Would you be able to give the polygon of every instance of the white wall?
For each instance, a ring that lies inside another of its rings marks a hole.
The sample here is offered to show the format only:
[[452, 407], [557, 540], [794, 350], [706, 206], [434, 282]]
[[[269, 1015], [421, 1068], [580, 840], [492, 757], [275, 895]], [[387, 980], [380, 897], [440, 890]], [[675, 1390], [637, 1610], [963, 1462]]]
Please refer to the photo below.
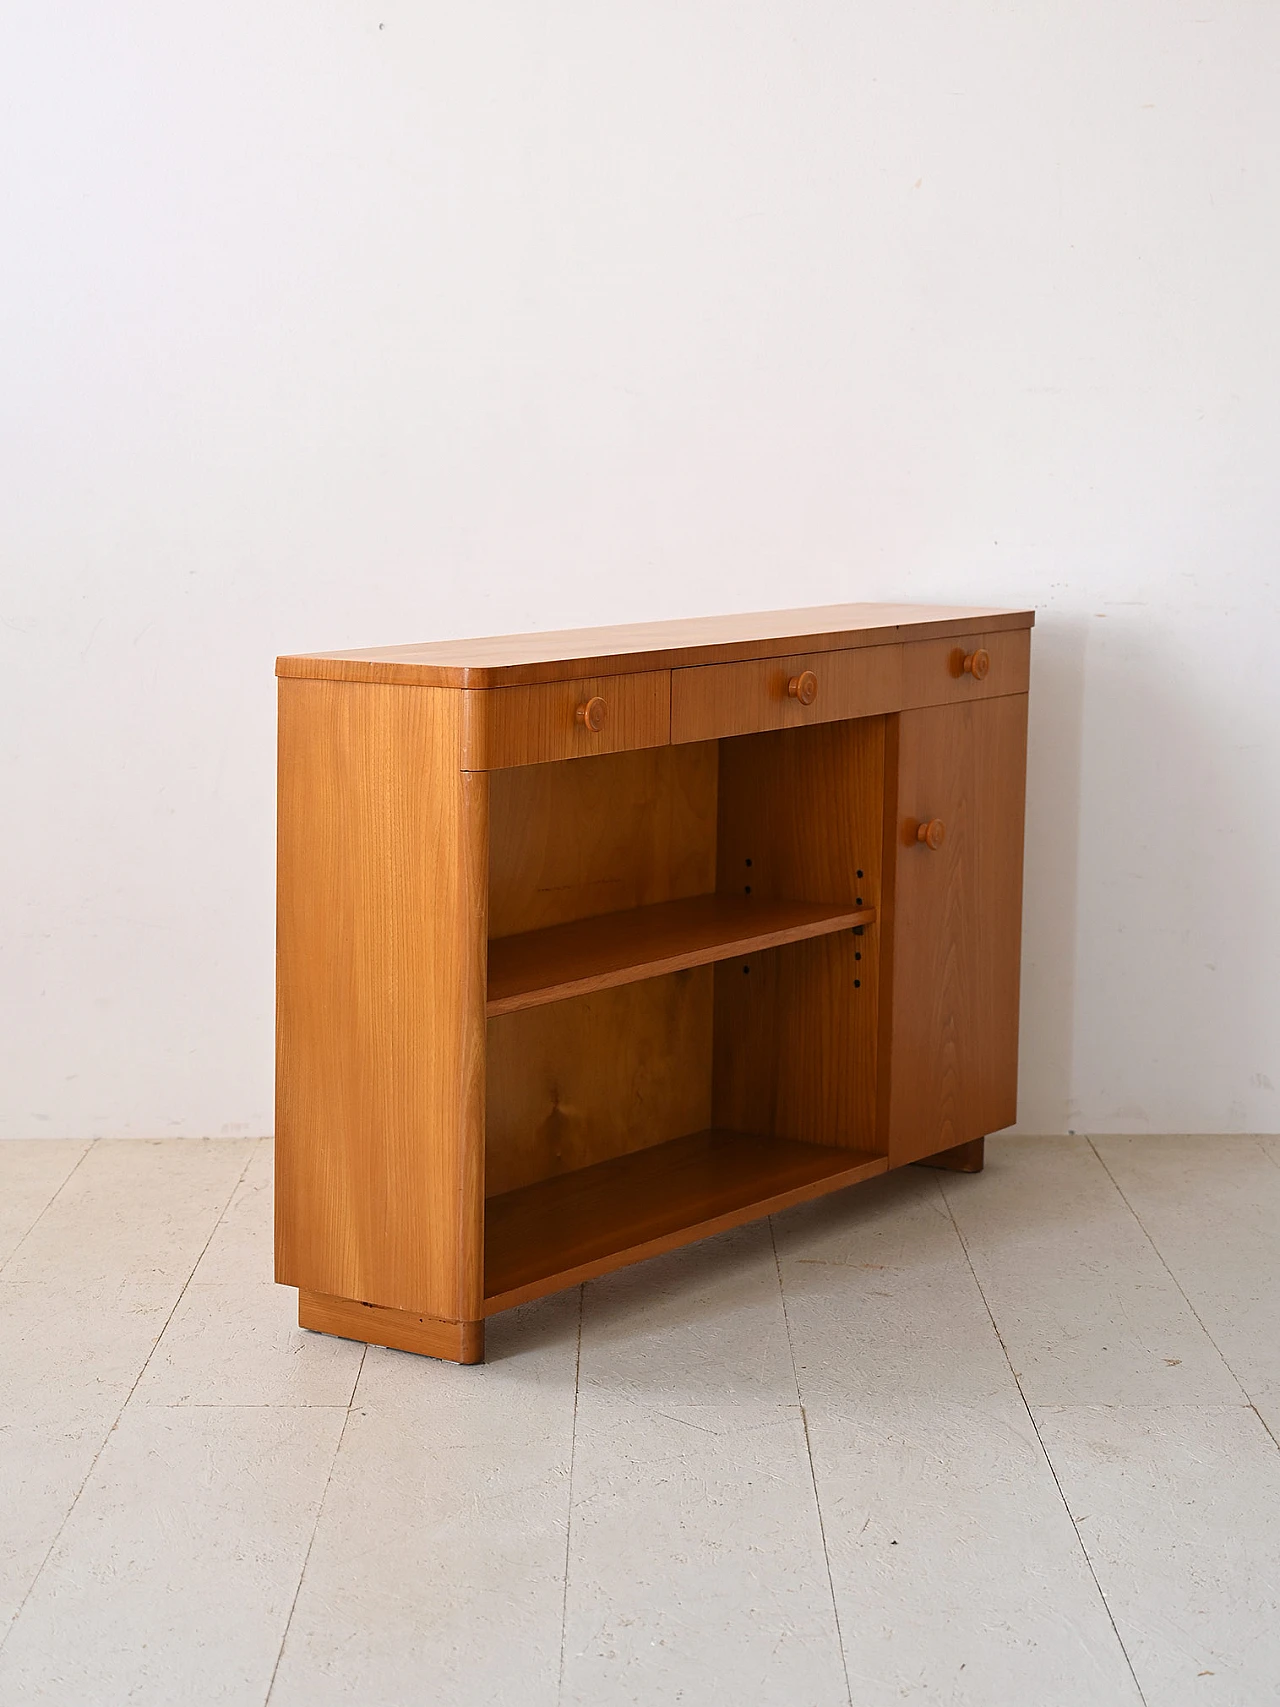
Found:
[[217, 0], [106, 6], [82, 1], [5, 8], [0, 125], [0, 407], [3, 1131], [16, 1135], [257, 1133], [271, 1129], [273, 658], [275, 652], [873, 597], [1036, 605], [1021, 1123], [1025, 1131], [1277, 1130], [1280, 845], [1278, 200], [1280, 7], [1218, 0], [686, 1]]

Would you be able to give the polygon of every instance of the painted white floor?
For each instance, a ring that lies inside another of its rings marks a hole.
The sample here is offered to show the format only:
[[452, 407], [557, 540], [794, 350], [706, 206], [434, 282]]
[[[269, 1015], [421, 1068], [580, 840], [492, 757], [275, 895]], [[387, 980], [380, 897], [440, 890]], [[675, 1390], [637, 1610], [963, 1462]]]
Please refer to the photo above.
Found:
[[1280, 1692], [1280, 1137], [992, 1140], [981, 1177], [910, 1169], [495, 1320], [487, 1366], [467, 1370], [300, 1332], [293, 1293], [271, 1284], [269, 1142], [0, 1143], [0, 1704], [369, 1707], [849, 1706], [1042, 1707], [1261, 1707]]

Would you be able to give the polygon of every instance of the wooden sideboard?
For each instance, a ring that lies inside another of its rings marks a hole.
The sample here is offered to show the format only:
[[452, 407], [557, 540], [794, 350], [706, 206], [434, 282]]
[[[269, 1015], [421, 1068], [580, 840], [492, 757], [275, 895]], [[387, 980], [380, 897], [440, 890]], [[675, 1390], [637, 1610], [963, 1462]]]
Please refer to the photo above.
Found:
[[1030, 611], [851, 605], [763, 614], [280, 658], [276, 1278], [299, 1289], [299, 1322], [312, 1329], [464, 1362], [482, 1359], [487, 1315], [910, 1162], [980, 1169], [983, 1136], [1014, 1121]]

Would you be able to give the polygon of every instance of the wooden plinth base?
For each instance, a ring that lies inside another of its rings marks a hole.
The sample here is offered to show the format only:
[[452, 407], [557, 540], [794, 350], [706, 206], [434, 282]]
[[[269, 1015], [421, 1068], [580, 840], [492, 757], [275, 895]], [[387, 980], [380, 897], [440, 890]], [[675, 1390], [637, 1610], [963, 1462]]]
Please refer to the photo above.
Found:
[[298, 1290], [298, 1318], [301, 1328], [464, 1364], [477, 1364], [484, 1359], [484, 1321], [451, 1321], [407, 1311]]
[[922, 1159], [913, 1165], [932, 1167], [967, 1173], [981, 1172], [984, 1166], [984, 1138], [980, 1137]]

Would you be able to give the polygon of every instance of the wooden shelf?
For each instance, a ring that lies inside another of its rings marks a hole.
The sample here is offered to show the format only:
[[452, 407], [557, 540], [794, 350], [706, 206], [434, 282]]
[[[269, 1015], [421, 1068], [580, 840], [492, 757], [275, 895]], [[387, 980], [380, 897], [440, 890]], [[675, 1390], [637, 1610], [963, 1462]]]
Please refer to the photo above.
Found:
[[869, 1152], [716, 1130], [696, 1133], [490, 1198], [486, 1203], [485, 1308], [486, 1316], [883, 1172], [887, 1159]]
[[491, 1017], [871, 923], [875, 918], [875, 908], [708, 894], [602, 915], [489, 941], [487, 1014]]

